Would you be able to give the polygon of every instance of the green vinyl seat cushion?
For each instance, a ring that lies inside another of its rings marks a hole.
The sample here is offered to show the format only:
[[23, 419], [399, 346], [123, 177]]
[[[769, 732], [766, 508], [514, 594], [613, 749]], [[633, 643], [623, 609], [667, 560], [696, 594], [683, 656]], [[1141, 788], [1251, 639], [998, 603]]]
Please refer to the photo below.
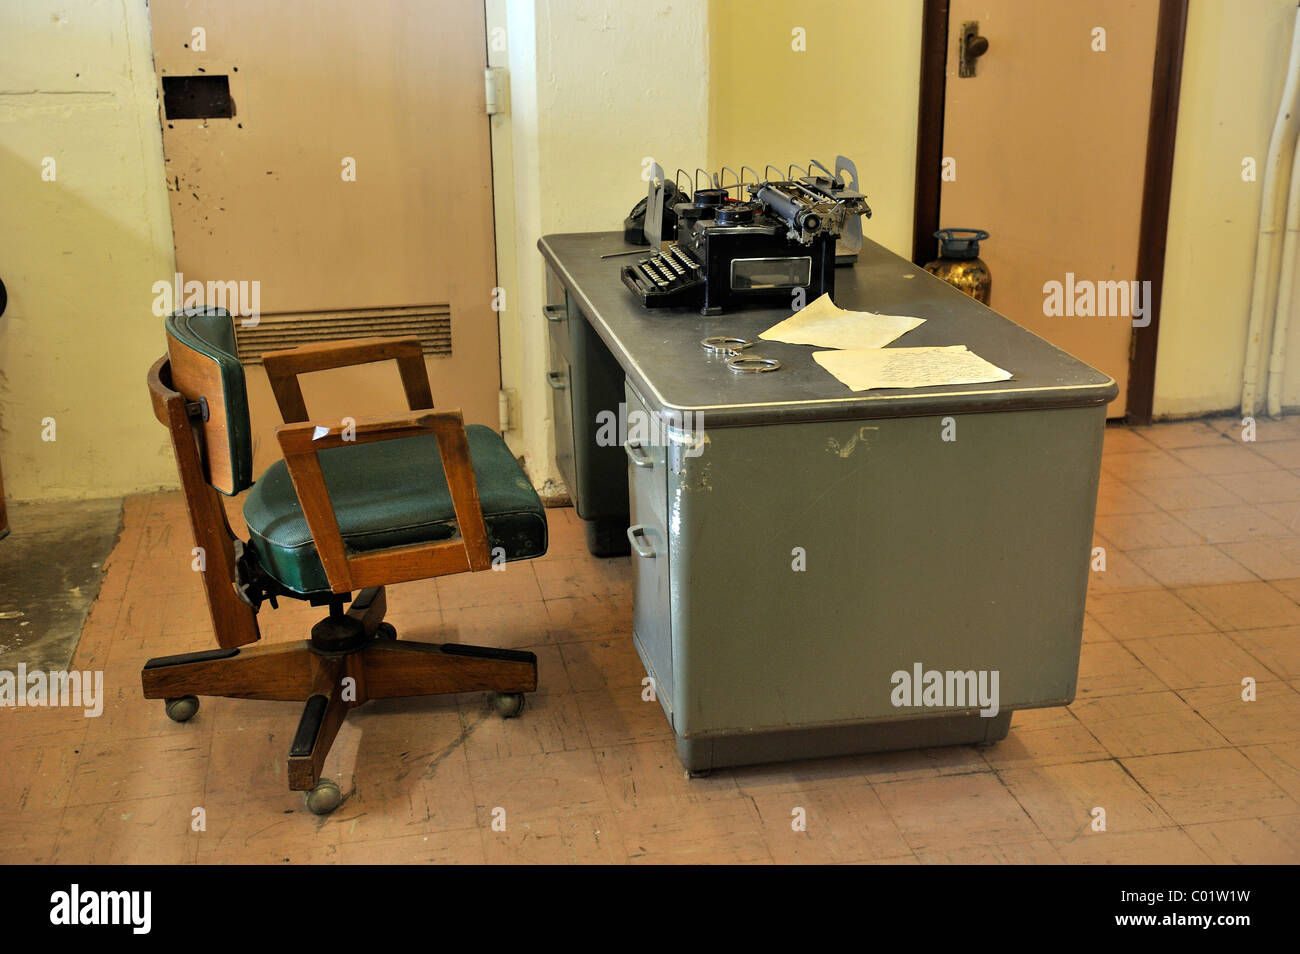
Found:
[[[340, 531], [349, 553], [447, 540], [459, 532], [435, 437], [429, 434], [412, 437], [324, 449], [318, 455]], [[486, 426], [468, 425], [465, 431], [490, 545], [496, 558], [503, 552], [506, 562], [544, 555], [547, 548], [547, 524], [542, 503], [502, 438]], [[283, 459], [272, 465], [250, 491], [243, 510], [252, 546], [265, 570], [290, 589], [303, 595], [331, 590]]]

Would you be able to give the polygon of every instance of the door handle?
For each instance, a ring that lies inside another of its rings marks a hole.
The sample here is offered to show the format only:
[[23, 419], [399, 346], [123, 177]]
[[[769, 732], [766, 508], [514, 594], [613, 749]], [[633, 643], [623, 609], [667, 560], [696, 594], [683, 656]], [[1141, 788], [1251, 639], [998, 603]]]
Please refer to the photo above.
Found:
[[989, 48], [989, 42], [987, 38], [979, 34], [979, 26], [978, 21], [965, 21], [962, 26], [959, 44], [959, 77], [972, 77], [976, 76], [975, 60], [986, 53]]
[[545, 316], [548, 321], [558, 323], [564, 321], [567, 311], [565, 305], [553, 304], [549, 304], [543, 307]]
[[549, 371], [547, 375], [548, 382], [551, 388], [557, 390], [561, 390], [566, 387], [565, 374], [560, 371]]
[[640, 524], [631, 526], [627, 530], [627, 536], [631, 546], [638, 556], [644, 558], [652, 558], [656, 556], [655, 550], [646, 537], [646, 527]]
[[646, 454], [643, 447], [637, 442], [630, 439], [624, 442], [623, 446], [627, 455], [635, 466], [645, 468], [653, 468], [654, 464], [653, 460]]

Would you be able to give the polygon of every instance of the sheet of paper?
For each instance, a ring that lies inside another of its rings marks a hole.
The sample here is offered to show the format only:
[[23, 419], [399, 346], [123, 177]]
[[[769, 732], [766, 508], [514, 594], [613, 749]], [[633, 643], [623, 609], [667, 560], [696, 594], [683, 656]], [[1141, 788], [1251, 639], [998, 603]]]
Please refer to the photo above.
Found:
[[835, 305], [829, 295], [824, 294], [800, 311], [758, 335], [760, 339], [841, 349], [864, 349], [881, 348], [923, 323], [924, 319], [908, 316], [883, 315], [870, 312], [846, 311]]
[[1011, 373], [997, 367], [960, 345], [943, 347], [862, 349], [813, 352], [814, 360], [854, 392], [882, 388], [908, 388], [993, 382], [1011, 379]]

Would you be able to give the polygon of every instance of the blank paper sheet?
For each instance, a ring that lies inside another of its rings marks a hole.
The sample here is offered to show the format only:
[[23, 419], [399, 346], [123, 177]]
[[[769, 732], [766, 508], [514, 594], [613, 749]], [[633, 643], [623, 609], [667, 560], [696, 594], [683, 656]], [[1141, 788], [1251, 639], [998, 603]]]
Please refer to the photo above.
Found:
[[870, 312], [847, 311], [835, 305], [829, 295], [824, 294], [798, 312], [761, 333], [759, 339], [829, 348], [848, 349], [881, 348], [923, 323], [925, 319], [909, 316], [882, 315]]

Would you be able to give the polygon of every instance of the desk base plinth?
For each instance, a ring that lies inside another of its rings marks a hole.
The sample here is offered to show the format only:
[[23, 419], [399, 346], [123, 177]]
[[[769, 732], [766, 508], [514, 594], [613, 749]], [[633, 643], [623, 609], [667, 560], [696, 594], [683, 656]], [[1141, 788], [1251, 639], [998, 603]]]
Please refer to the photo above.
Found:
[[1008, 735], [1012, 713], [1007, 711], [992, 717], [974, 715], [946, 716], [896, 721], [733, 734], [699, 738], [675, 738], [678, 755], [684, 767], [693, 773], [724, 767], [878, 752], [927, 748], [966, 744], [993, 745]]

